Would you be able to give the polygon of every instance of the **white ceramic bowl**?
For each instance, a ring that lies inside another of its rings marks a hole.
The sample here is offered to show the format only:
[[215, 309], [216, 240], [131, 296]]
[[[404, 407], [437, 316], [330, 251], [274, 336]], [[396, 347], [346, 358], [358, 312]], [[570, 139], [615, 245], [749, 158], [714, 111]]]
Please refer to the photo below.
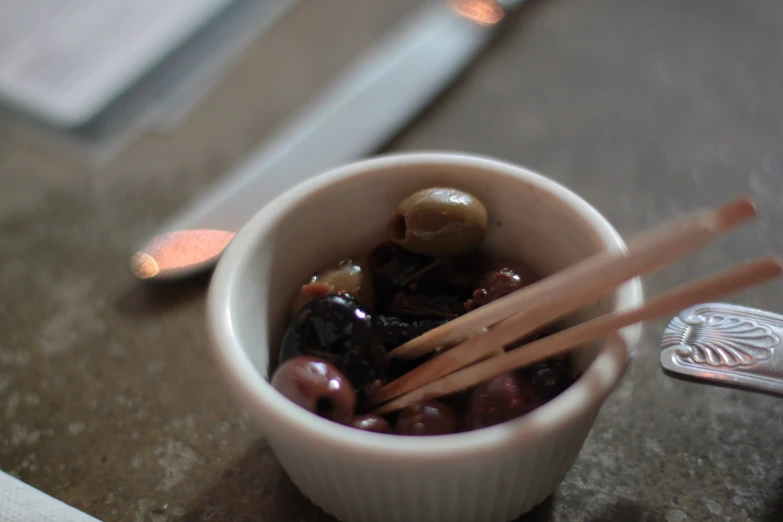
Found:
[[[286, 319], [286, 307], [296, 288], [314, 271], [380, 241], [394, 208], [408, 193], [431, 186], [453, 186], [471, 192], [485, 203], [490, 218], [485, 247], [490, 255], [523, 259], [541, 273], [551, 273], [597, 251], [623, 249], [625, 244], [612, 226], [589, 204], [559, 184], [523, 168], [486, 158], [457, 154], [418, 154], [388, 155], [337, 168], [283, 194], [259, 212], [235, 237], [220, 261], [213, 276], [208, 299], [208, 323], [218, 363], [237, 399], [258, 423], [285, 471], [306, 496], [334, 517], [349, 522], [386, 521], [412, 522], [419, 521], [511, 521], [549, 496], [573, 464], [601, 406], [626, 371], [630, 346], [638, 340], [638, 327], [582, 351], [575, 362], [585, 372], [568, 390], [532, 413], [502, 425], [466, 433], [429, 437], [407, 437], [364, 432], [326, 421], [292, 404], [268, 384], [269, 354], [275, 360]], [[642, 300], [641, 284], [635, 279], [582, 312], [577, 320], [637, 304]]]

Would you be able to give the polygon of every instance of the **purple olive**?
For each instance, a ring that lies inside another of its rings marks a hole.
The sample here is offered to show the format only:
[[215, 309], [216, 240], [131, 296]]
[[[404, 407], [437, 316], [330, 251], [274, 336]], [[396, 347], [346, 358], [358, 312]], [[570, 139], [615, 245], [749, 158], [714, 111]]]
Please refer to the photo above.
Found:
[[388, 423], [384, 418], [374, 414], [367, 414], [355, 417], [348, 422], [348, 426], [365, 431], [380, 433], [391, 433], [391, 429]]
[[473, 430], [496, 425], [521, 416], [533, 410], [542, 404], [532, 384], [515, 373], [505, 373], [481, 384], [474, 391], [469, 401], [465, 418], [466, 429]]
[[457, 430], [458, 423], [456, 415], [452, 409], [441, 402], [432, 400], [415, 403], [405, 408], [400, 413], [395, 428], [396, 433], [403, 435], [439, 435], [453, 433]]
[[346, 377], [333, 365], [327, 362], [311, 356], [299, 356], [288, 360], [279, 367], [271, 379], [271, 384], [283, 395], [293, 402], [309, 411], [333, 420], [337, 419], [348, 418], [353, 415], [357, 400], [353, 387]]

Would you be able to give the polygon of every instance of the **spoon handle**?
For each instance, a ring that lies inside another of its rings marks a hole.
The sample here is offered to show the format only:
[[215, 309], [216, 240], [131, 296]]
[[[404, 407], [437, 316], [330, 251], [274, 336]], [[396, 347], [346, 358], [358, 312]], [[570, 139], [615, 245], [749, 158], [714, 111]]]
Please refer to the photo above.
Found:
[[660, 362], [664, 372], [671, 376], [713, 384], [734, 387], [776, 395], [783, 396], [783, 316], [762, 310], [724, 303], [704, 303], [687, 309], [671, 320], [664, 332], [661, 343]]
[[378, 150], [453, 82], [490, 42], [506, 19], [505, 10], [524, 4], [522, 0], [507, 1], [505, 8], [489, 3], [464, 0], [427, 1], [395, 30], [360, 57], [273, 137], [179, 213], [171, 217], [137, 248], [132, 261], [133, 272], [139, 278], [160, 281], [181, 279], [212, 268], [233, 235], [261, 208], [290, 188], [334, 167], [362, 158]]

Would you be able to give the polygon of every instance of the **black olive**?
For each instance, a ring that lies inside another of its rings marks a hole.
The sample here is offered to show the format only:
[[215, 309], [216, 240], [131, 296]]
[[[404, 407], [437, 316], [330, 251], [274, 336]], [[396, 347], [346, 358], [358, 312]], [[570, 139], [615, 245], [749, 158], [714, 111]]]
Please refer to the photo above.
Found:
[[455, 289], [472, 289], [474, 282], [483, 274], [482, 270], [491, 263], [481, 254], [477, 252], [469, 255], [445, 258], [441, 264], [437, 266], [434, 271], [443, 283]]
[[379, 281], [384, 281], [395, 287], [401, 287], [410, 282], [425, 272], [430, 265], [437, 265], [436, 261], [429, 257], [410, 252], [391, 243], [383, 243], [374, 249], [368, 258], [368, 263], [373, 277]]
[[556, 361], [550, 361], [545, 363], [541, 363], [527, 370], [532, 385], [544, 402], [551, 400], [561, 393], [573, 383], [573, 379], [564, 363]]
[[436, 319], [408, 320], [389, 315], [377, 314], [373, 320], [373, 325], [387, 350], [391, 350], [425, 333], [430, 330], [446, 323], [447, 319]]
[[[374, 320], [374, 327], [386, 350], [389, 351], [432, 329], [444, 324], [448, 321], [444, 319], [407, 320], [392, 316], [382, 315], [375, 315]], [[420, 365], [435, 355], [434, 352], [415, 359], [392, 358], [389, 363], [388, 371], [386, 376], [388, 381], [395, 379]]]
[[457, 295], [433, 295], [413, 294], [398, 292], [392, 298], [385, 310], [387, 314], [409, 318], [424, 319], [443, 319], [448, 320], [453, 319], [465, 313], [464, 301]]
[[298, 355], [308, 355], [320, 358], [333, 364], [344, 373], [359, 393], [370, 394], [383, 378], [388, 366], [386, 352], [373, 330], [371, 316], [361, 307], [356, 299], [345, 293], [317, 297], [305, 304], [292, 319], [284, 336], [280, 353], [280, 364]]
[[383, 243], [375, 248], [368, 257], [368, 264], [373, 281], [376, 300], [376, 309], [382, 309], [394, 293], [411, 285], [416, 286], [425, 275], [429, 275], [434, 267], [438, 265], [441, 261], [409, 252], [392, 243]]

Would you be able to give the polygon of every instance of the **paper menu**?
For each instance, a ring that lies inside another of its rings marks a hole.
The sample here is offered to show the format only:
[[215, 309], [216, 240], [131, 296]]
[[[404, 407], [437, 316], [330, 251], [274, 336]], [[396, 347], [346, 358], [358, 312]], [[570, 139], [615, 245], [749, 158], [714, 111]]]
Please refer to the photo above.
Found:
[[99, 520], [84, 513], [38, 490], [11, 476], [0, 471], [0, 522], [100, 522]]
[[78, 125], [88, 120], [235, 0], [76, 0], [6, 0], [0, 4], [0, 98], [10, 104], [58, 126], [69, 127]]

